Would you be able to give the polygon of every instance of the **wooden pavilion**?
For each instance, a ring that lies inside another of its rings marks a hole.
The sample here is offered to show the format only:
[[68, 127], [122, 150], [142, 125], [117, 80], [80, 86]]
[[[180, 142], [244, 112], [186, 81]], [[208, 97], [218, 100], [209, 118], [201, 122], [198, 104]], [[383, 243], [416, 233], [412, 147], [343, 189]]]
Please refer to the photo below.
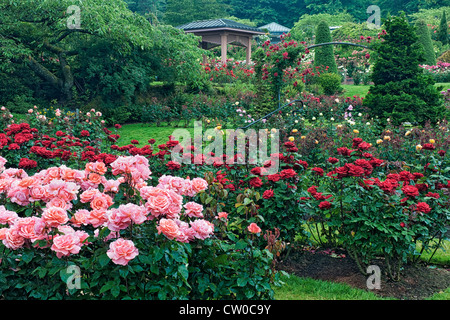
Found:
[[219, 46], [221, 46], [221, 59], [222, 63], [226, 63], [227, 57], [227, 48], [228, 44], [246, 47], [246, 61], [248, 65], [251, 60], [252, 45], [251, 42], [253, 36], [262, 35], [266, 33], [259, 28], [252, 27], [232, 20], [224, 19], [216, 19], [212, 20], [208, 20], [196, 21], [176, 27], [183, 30], [187, 33], [193, 33], [198, 36], [202, 36], [201, 47], [206, 50]]

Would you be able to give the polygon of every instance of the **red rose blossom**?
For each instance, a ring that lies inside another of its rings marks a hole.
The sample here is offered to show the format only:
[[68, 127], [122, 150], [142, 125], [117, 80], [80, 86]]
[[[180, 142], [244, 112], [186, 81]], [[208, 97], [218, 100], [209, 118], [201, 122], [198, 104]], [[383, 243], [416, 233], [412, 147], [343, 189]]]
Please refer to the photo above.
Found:
[[319, 208], [323, 210], [327, 210], [327, 209], [331, 208], [331, 203], [327, 201], [322, 201], [321, 203], [320, 201]]
[[273, 197], [274, 195], [274, 191], [270, 189], [269, 189], [265, 191], [264, 192], [262, 196], [264, 199], [269, 199]]
[[412, 185], [407, 185], [403, 187], [401, 189], [404, 194], [410, 197], [415, 197], [419, 195], [419, 191], [417, 187]]
[[431, 210], [430, 206], [426, 203], [424, 202], [421, 202], [417, 203], [416, 207], [417, 211], [424, 213], [429, 213]]

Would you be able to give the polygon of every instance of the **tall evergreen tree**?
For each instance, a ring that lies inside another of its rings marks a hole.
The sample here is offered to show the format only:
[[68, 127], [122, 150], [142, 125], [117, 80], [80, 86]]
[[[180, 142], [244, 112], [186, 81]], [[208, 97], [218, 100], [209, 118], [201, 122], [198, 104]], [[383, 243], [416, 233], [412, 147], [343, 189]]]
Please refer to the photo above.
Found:
[[390, 118], [392, 123], [397, 124], [407, 122], [423, 124], [427, 121], [435, 122], [441, 118], [445, 110], [438, 90], [434, 85], [434, 80], [428, 75], [424, 74], [419, 65], [424, 62], [424, 55], [413, 25], [409, 25], [404, 15], [390, 18], [385, 21], [386, 33], [383, 37], [384, 41], [379, 43], [376, 47], [377, 51], [377, 56], [372, 75], [372, 79], [374, 83], [364, 101], [373, 116], [377, 116], [382, 119]]
[[419, 20], [416, 24], [416, 31], [418, 38], [419, 43], [423, 46], [424, 52], [425, 64], [430, 65], [436, 65], [436, 57], [431, 37], [430, 30], [424, 20]]
[[445, 11], [444, 11], [441, 18], [440, 25], [438, 31], [438, 40], [444, 45], [449, 43], [448, 32], [448, 25]]
[[[333, 73], [337, 73], [337, 65], [335, 59], [334, 53], [334, 49], [332, 45], [325, 45], [327, 46], [316, 47], [315, 50], [314, 66], [320, 68], [318, 69], [322, 72], [326, 71], [326, 67], [328, 67], [328, 72]], [[315, 41], [316, 44], [332, 42], [332, 38], [328, 24], [324, 19], [318, 25], [316, 30]]]

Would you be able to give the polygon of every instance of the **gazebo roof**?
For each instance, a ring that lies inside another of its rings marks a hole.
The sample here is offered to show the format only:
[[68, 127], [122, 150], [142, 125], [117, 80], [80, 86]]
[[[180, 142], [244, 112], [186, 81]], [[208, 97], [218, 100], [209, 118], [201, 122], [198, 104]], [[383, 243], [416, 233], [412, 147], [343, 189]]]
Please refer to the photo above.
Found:
[[252, 27], [232, 20], [226, 19], [215, 19], [213, 20], [204, 20], [191, 22], [177, 27], [178, 29], [182, 29], [187, 32], [202, 31], [207, 31], [230, 30], [236, 30], [242, 32], [254, 34], [264, 34], [264, 31], [259, 28]]
[[266, 29], [271, 33], [286, 33], [290, 32], [290, 29], [275, 22], [273, 22], [260, 27], [258, 28], [262, 29]]

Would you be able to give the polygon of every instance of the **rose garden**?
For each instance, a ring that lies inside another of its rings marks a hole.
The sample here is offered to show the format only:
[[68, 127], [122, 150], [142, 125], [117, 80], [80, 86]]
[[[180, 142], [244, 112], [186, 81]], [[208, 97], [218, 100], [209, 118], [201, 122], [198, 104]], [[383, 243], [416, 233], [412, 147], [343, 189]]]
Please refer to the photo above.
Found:
[[[153, 24], [129, 10], [122, 0], [114, 0], [103, 14], [110, 23], [109, 31], [96, 20], [82, 21], [83, 29], [67, 31], [61, 23], [70, 1], [50, 1], [41, 5], [46, 10], [34, 17], [32, 5], [10, 1], [0, 4], [0, 16], [18, 23], [0, 27], [0, 80], [4, 84], [0, 123], [0, 300], [41, 299], [89, 299], [197, 300], [224, 299], [306, 299], [310, 297], [299, 289], [312, 279], [311, 288], [319, 292], [324, 280], [343, 287], [358, 299], [398, 298], [403, 299], [448, 299], [450, 283], [449, 231], [450, 227], [450, 137], [447, 68], [444, 54], [429, 65], [419, 23], [411, 23], [411, 16], [400, 14], [387, 18], [379, 30], [347, 25], [331, 33], [326, 19], [316, 25], [315, 44], [344, 40], [364, 47], [344, 45], [311, 47], [313, 40], [297, 25], [276, 44], [267, 38], [258, 39], [250, 64], [241, 61], [244, 53], [240, 47], [228, 53], [232, 56], [224, 64], [214, 56], [218, 52], [199, 49], [198, 38], [170, 26]], [[256, 161], [250, 156], [256, 147], [246, 138], [251, 130], [258, 132], [256, 145], [266, 144], [266, 160]], [[44, 20], [42, 45], [27, 44], [25, 32], [33, 34]], [[90, 15], [100, 14], [101, 1], [92, 0], [80, 7]], [[369, 288], [372, 267], [380, 269], [381, 289]], [[311, 299], [350, 299], [347, 295], [334, 297], [332, 286]], [[33, 101], [18, 92], [29, 92], [32, 80], [39, 89]], [[180, 129], [193, 136], [191, 141], [179, 138], [175, 133]], [[437, 40], [425, 25], [427, 40], [436, 46]], [[35, 79], [48, 77], [53, 72], [56, 85]], [[195, 135], [200, 125], [202, 129], [199, 145]], [[276, 152], [271, 152], [271, 143], [278, 143]], [[16, 77], [31, 77], [19, 84]], [[450, 47], [439, 43], [441, 52]], [[164, 42], [157, 39], [159, 34], [167, 37]], [[363, 87], [364, 92], [350, 93]], [[223, 152], [231, 146], [232, 154]], [[228, 140], [231, 131], [237, 134]]]

